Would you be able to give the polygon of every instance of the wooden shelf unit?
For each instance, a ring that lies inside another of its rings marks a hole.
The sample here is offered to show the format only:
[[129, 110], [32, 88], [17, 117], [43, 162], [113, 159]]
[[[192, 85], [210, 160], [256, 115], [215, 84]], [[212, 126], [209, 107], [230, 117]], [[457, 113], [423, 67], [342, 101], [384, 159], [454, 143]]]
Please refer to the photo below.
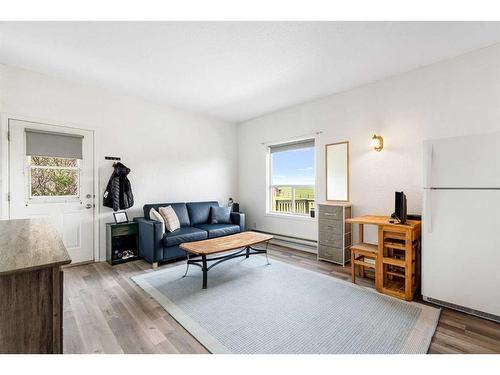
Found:
[[380, 286], [381, 292], [393, 296], [410, 301], [412, 300], [420, 282], [420, 225], [415, 227], [397, 226], [392, 225], [379, 227], [379, 239], [382, 243], [382, 254], [381, 263], [379, 267], [382, 276]]
[[389, 217], [368, 215], [345, 220], [348, 223], [359, 225], [359, 241], [363, 244], [364, 237], [363, 233], [364, 225], [374, 225], [378, 226], [378, 259], [376, 267], [376, 288], [379, 292], [409, 301], [413, 300], [414, 295], [420, 284], [421, 262], [421, 258], [420, 254], [421, 248], [420, 242], [421, 234], [421, 221], [408, 220], [405, 224], [390, 223]]

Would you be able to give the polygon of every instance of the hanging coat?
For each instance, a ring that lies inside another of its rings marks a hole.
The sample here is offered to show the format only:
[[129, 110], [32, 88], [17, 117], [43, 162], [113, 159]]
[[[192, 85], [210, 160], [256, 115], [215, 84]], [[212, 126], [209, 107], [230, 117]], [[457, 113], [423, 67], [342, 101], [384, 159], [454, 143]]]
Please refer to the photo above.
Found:
[[121, 163], [116, 163], [114, 167], [114, 171], [110, 178], [103, 196], [103, 205], [107, 207], [113, 208], [114, 212], [120, 209], [127, 209], [133, 206], [134, 202], [130, 181], [127, 177], [131, 170]]

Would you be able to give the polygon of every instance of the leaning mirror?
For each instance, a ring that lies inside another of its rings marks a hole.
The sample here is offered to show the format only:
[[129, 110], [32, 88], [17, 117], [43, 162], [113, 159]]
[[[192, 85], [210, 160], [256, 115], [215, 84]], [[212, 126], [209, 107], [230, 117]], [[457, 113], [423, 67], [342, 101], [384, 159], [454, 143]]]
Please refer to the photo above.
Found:
[[326, 171], [326, 200], [331, 201], [349, 201], [349, 142], [345, 141], [326, 145], [326, 153], [325, 157]]

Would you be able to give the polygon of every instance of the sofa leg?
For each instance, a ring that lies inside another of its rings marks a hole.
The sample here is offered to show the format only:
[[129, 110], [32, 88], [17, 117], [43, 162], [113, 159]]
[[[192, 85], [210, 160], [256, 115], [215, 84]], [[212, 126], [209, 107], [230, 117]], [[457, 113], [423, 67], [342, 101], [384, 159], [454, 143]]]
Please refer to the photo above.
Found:
[[152, 265], [152, 269], [154, 269], [158, 268], [158, 262], [153, 262]]

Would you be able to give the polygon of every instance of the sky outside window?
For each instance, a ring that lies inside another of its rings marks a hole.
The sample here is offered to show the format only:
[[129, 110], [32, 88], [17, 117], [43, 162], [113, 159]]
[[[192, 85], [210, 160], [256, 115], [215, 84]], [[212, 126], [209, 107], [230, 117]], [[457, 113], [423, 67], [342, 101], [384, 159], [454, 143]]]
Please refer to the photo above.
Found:
[[306, 148], [272, 153], [272, 185], [315, 185], [314, 156], [314, 147]]

